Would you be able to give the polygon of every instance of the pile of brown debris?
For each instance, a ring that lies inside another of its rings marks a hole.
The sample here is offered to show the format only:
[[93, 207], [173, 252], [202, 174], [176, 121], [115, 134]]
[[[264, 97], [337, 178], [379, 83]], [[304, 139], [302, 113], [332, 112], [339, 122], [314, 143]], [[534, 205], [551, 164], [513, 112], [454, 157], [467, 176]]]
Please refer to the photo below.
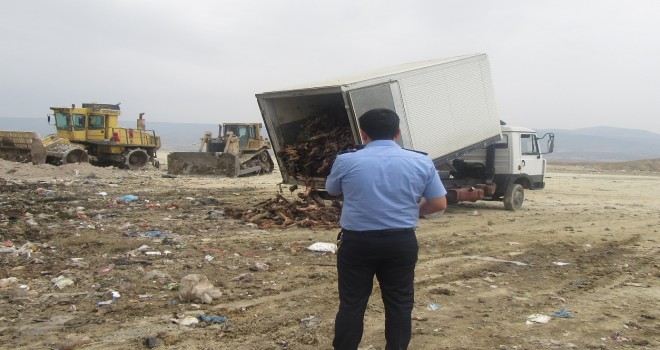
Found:
[[345, 118], [337, 118], [324, 113], [317, 116], [308, 118], [301, 124], [299, 133], [295, 144], [285, 145], [285, 149], [277, 154], [283, 162], [287, 172], [297, 179], [306, 179], [318, 177], [328, 177], [333, 163], [338, 153], [354, 147], [354, 142], [350, 128]]
[[329, 206], [314, 192], [307, 192], [303, 193], [298, 193], [299, 200], [290, 201], [280, 194], [263, 202], [257, 204], [253, 209], [245, 210], [230, 208], [225, 208], [225, 215], [248, 222], [256, 224], [261, 228], [265, 229], [276, 228], [287, 228], [295, 226], [303, 227], [332, 229], [338, 227], [338, 223], [341, 212], [341, 203], [334, 199]]

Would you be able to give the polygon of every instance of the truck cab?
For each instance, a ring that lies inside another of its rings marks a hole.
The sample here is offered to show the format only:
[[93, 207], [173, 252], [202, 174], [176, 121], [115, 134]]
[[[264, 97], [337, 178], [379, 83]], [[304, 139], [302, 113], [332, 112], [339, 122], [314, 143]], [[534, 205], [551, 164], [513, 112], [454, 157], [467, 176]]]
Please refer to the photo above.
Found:
[[546, 161], [542, 154], [552, 153], [554, 146], [554, 134], [548, 133], [539, 138], [534, 130], [521, 127], [502, 125], [502, 137], [499, 141], [484, 148], [470, 152], [446, 165], [439, 168], [439, 172], [448, 191], [448, 201], [453, 204], [462, 201], [475, 201], [480, 199], [503, 200], [507, 210], [519, 210], [524, 200], [524, 189], [533, 190], [543, 189], [545, 185], [544, 177], [546, 169]]

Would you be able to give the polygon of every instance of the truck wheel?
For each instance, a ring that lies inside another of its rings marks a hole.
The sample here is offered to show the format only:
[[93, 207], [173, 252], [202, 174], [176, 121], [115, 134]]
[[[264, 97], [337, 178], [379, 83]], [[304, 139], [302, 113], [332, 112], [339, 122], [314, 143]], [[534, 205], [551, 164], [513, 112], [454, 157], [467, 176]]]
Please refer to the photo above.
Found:
[[508, 187], [505, 193], [503, 202], [505, 207], [505, 209], [513, 211], [519, 210], [521, 208], [524, 201], [524, 190], [521, 184], [513, 184]]

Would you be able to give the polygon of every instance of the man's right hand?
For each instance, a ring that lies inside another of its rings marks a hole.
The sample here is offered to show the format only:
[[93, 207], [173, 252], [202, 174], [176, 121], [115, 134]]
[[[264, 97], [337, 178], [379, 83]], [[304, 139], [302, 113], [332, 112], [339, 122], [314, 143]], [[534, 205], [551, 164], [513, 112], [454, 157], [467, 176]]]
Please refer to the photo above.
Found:
[[442, 211], [446, 209], [447, 205], [447, 201], [445, 196], [427, 200], [423, 198], [422, 199], [419, 205], [419, 215], [420, 217]]

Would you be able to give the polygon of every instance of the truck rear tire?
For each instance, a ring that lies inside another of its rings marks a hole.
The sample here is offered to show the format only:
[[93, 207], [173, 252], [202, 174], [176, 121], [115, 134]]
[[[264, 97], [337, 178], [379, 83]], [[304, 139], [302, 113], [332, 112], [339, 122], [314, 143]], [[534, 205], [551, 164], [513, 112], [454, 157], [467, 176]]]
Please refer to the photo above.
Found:
[[508, 187], [505, 193], [503, 202], [506, 210], [515, 211], [521, 208], [524, 201], [524, 190], [521, 184], [513, 184]]

